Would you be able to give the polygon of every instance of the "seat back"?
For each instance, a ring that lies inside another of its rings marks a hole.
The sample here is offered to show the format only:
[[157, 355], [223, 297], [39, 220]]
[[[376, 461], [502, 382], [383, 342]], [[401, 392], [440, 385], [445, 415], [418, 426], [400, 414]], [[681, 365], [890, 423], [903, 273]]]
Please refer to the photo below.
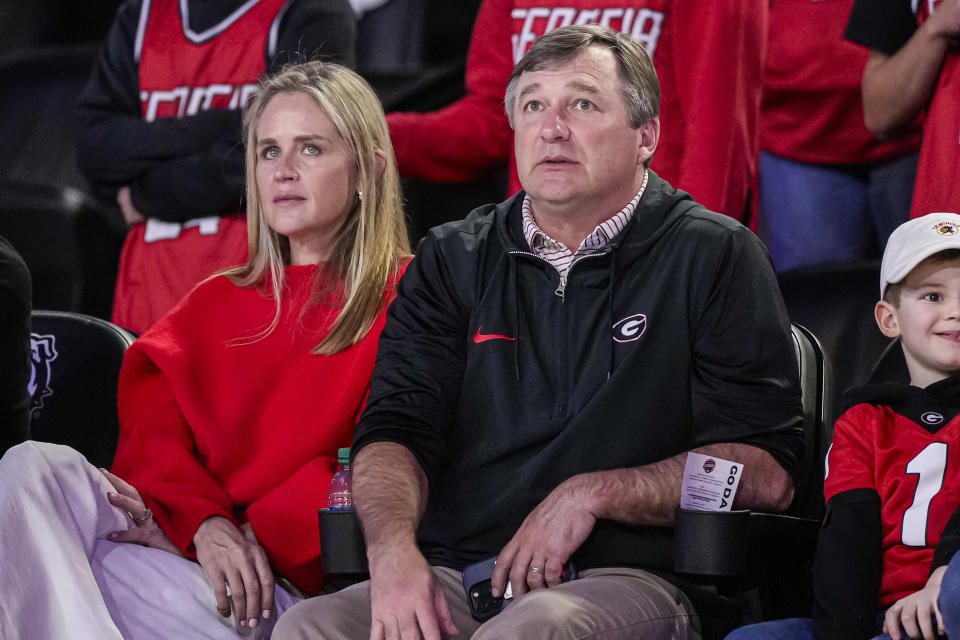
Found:
[[4, 86], [4, 96], [0, 103], [0, 137], [4, 142], [5, 153], [0, 158], [0, 173], [5, 180], [64, 185], [87, 191], [88, 187], [76, 161], [76, 142], [80, 127], [75, 104], [91, 72], [99, 46], [96, 42], [62, 46], [25, 48], [0, 57], [0, 86]]
[[74, 188], [32, 183], [0, 181], [0, 233], [20, 252], [32, 275], [34, 308], [81, 312], [106, 318], [110, 313], [119, 257], [125, 231], [120, 215], [103, 207], [86, 194]]
[[117, 382], [125, 351], [135, 338], [133, 334], [101, 319], [77, 313], [37, 310], [32, 313], [31, 354], [31, 375], [28, 389], [32, 396], [31, 417], [32, 439], [69, 445], [84, 455], [92, 464], [102, 467], [110, 467], [116, 449], [119, 429], [117, 410]]
[[809, 329], [820, 341], [824, 352], [832, 364], [831, 403], [828, 425], [839, 416], [843, 394], [849, 387], [866, 382], [875, 362], [889, 342], [876, 327], [872, 310], [878, 298], [879, 262], [865, 262], [799, 270], [782, 274], [779, 279], [781, 290], [791, 321]]
[[832, 371], [832, 365], [817, 337], [804, 326], [793, 323], [791, 329], [799, 371], [804, 422], [804, 461], [797, 493], [788, 515], [819, 520], [824, 514], [823, 495], [823, 460], [832, 435], [832, 413], [834, 405]]

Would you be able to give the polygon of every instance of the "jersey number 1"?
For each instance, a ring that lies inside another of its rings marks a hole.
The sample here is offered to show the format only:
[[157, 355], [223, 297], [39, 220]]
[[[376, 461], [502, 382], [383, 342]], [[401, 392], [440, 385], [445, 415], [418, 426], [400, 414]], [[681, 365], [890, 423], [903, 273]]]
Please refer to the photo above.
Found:
[[919, 476], [912, 505], [904, 512], [902, 524], [902, 544], [910, 546], [921, 547], [926, 546], [926, 537], [930, 502], [942, 488], [946, 468], [948, 445], [942, 442], [936, 442], [930, 444], [908, 462], [906, 469], [906, 474]]

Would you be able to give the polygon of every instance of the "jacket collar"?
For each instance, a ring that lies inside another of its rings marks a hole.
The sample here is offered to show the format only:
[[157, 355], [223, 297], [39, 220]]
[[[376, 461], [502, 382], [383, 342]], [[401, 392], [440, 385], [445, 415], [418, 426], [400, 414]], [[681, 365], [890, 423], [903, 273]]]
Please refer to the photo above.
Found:
[[[698, 205], [690, 195], [673, 187], [650, 169], [647, 186], [637, 206], [636, 211], [619, 235], [610, 240], [612, 247], [633, 258], [643, 254], [691, 208]], [[522, 204], [525, 192], [522, 190], [497, 206], [494, 214], [499, 237], [506, 251], [531, 251], [522, 231]], [[618, 270], [628, 266], [630, 261], [618, 259]]]

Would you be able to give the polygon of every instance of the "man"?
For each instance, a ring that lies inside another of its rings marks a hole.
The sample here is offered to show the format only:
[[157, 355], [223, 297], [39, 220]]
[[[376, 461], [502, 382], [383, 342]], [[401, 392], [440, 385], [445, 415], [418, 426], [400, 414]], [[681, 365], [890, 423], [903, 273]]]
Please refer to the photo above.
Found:
[[954, 185], [960, 168], [960, 146], [957, 133], [957, 123], [960, 118], [960, 60], [956, 46], [960, 31], [960, 0], [926, 0], [922, 2], [902, 0], [855, 0], [844, 37], [871, 49], [862, 79], [865, 124], [878, 138], [888, 139], [914, 127], [922, 118], [923, 132], [910, 217], [915, 218], [932, 212], [960, 210], [960, 193]]
[[[671, 563], [669, 528], [679, 501], [685, 452], [692, 449], [743, 464], [739, 506], [782, 510], [790, 503], [800, 441], [799, 394], [786, 317], [768, 257], [754, 234], [727, 217], [711, 213], [646, 169], [659, 140], [659, 86], [650, 60], [640, 43], [602, 26], [561, 28], [539, 39], [517, 66], [507, 90], [506, 105], [515, 129], [518, 172], [527, 192], [430, 232], [404, 276], [381, 339], [371, 393], [355, 437], [354, 498], [367, 543], [371, 581], [303, 604], [279, 620], [277, 638], [438, 638], [445, 636], [487, 638], [575, 637], [602, 633], [612, 637], [699, 638], [699, 622], [686, 596], [668, 580]], [[498, 555], [492, 580], [495, 596], [510, 582], [514, 598], [502, 613], [482, 625], [471, 617], [460, 581], [463, 567]], [[581, 578], [561, 584], [561, 571], [572, 558]]]
[[661, 118], [670, 135], [659, 149], [654, 169], [672, 183], [681, 185], [709, 209], [746, 221], [757, 179], [758, 129], [763, 65], [769, 8], [764, 0], [729, 0], [707, 3], [683, 0], [483, 0], [472, 33], [465, 78], [466, 96], [452, 104], [431, 113], [390, 113], [388, 120], [400, 170], [403, 177], [448, 182], [472, 180], [510, 161], [508, 196], [521, 188], [511, 152], [512, 137], [500, 101], [513, 68], [537, 38], [558, 27], [595, 23], [623, 32], [643, 44], [656, 63], [663, 90]]

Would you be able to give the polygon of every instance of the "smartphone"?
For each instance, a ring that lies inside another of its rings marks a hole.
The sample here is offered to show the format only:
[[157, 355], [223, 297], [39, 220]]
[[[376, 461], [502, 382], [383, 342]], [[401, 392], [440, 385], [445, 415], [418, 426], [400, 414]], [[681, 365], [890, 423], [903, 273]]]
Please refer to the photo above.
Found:
[[[501, 611], [505, 600], [512, 599], [512, 586], [508, 581], [503, 595], [495, 598], [491, 593], [492, 586], [491, 579], [497, 558], [493, 557], [468, 566], [462, 571], [462, 581], [472, 617], [479, 622], [483, 622], [493, 617]], [[561, 579], [562, 583], [579, 577], [571, 560], [565, 564]]]

